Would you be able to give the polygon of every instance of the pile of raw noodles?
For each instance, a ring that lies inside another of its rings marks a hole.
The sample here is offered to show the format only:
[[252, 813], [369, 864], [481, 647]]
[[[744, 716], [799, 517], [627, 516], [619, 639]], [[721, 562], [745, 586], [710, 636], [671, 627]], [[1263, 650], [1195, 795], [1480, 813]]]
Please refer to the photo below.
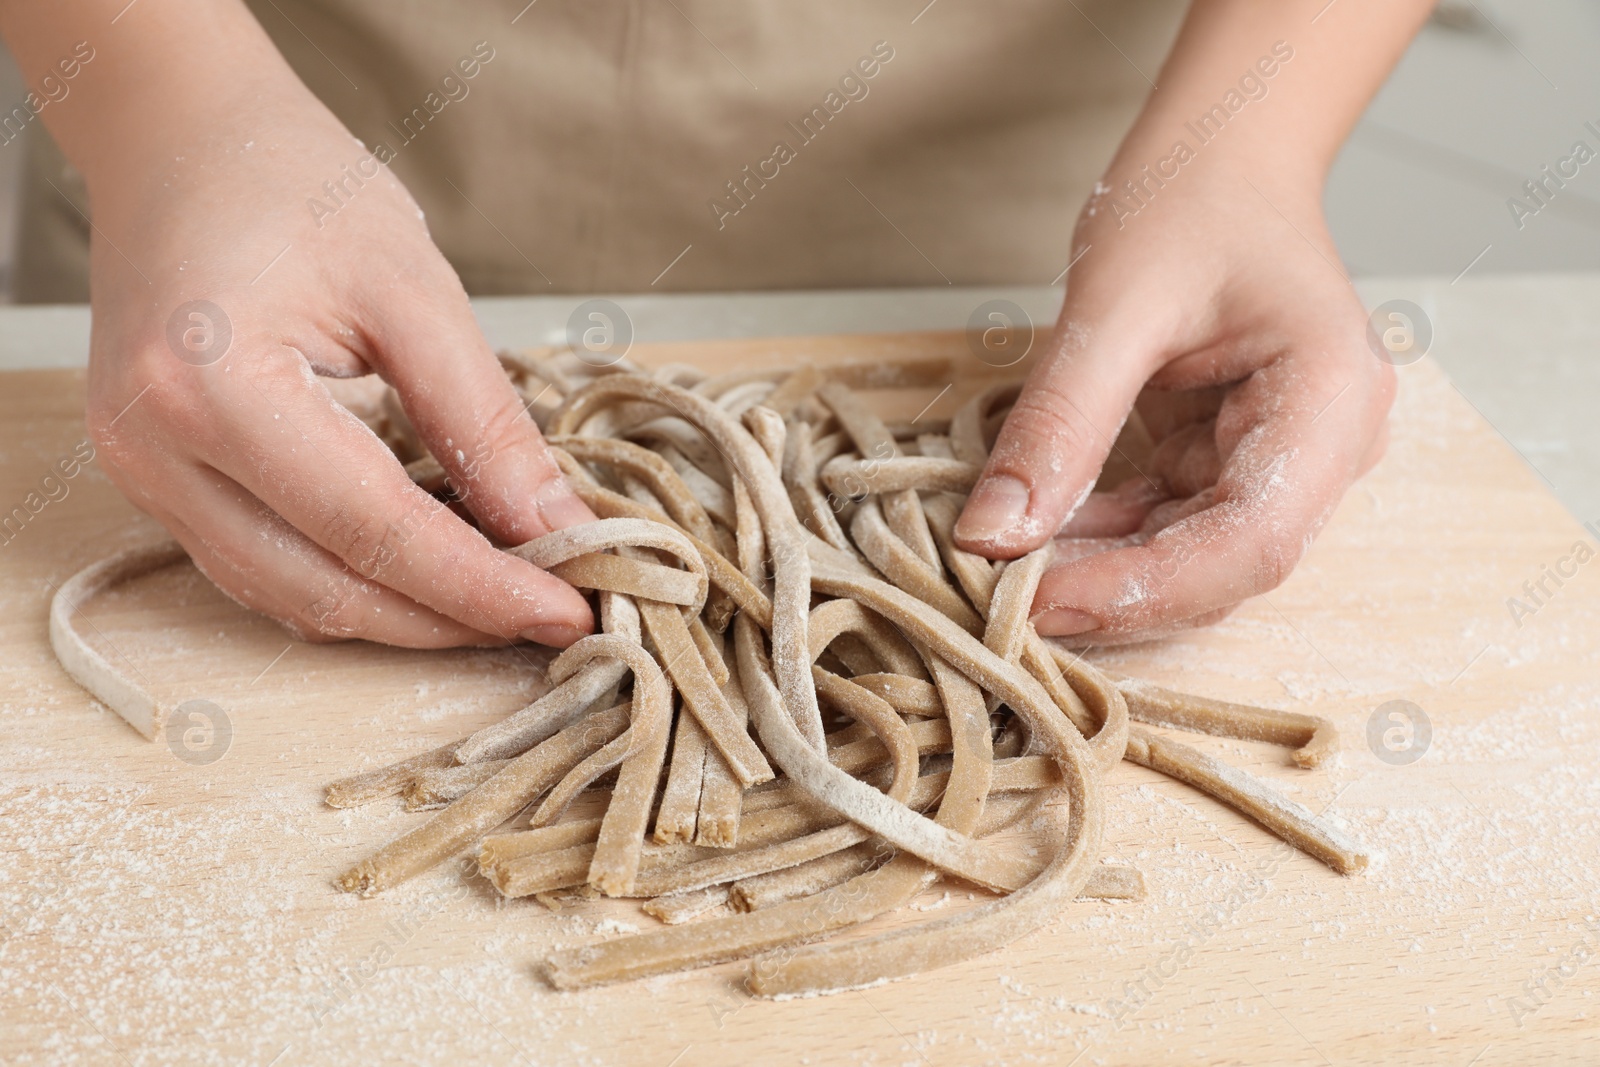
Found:
[[[1287, 745], [1300, 767], [1314, 766], [1337, 745], [1332, 725], [1316, 717], [1209, 701], [1110, 676], [1037, 634], [1027, 619], [1051, 547], [998, 565], [955, 547], [951, 530], [1017, 387], [990, 386], [965, 401], [951, 420], [886, 426], [851, 388], [916, 385], [949, 367], [842, 367], [708, 376], [688, 368], [590, 367], [570, 355], [515, 353], [501, 360], [542, 427], [568, 481], [600, 519], [507, 550], [596, 596], [601, 628], [554, 659], [547, 694], [499, 723], [416, 757], [330, 785], [327, 802], [341, 808], [397, 794], [438, 814], [338, 877], [341, 887], [369, 896], [474, 848], [480, 873], [507, 897], [534, 896], [558, 909], [590, 895], [639, 898], [661, 928], [555, 952], [542, 965], [554, 986], [574, 988], [753, 958], [747, 989], [766, 996], [850, 988], [939, 967], [995, 949], [1047, 923], [1076, 897], [1142, 897], [1143, 879], [1134, 868], [1101, 864], [1105, 776], [1123, 758], [1168, 774], [1216, 797], [1342, 873], [1366, 865], [1360, 845], [1257, 779], [1131, 721]], [[905, 904], [942, 877], [990, 892], [994, 898], [932, 922], [830, 940]], [[446, 494], [445, 475], [392, 402], [370, 419], [423, 487]], [[1009, 828], [1030, 829], [1042, 847], [1020, 848]]]

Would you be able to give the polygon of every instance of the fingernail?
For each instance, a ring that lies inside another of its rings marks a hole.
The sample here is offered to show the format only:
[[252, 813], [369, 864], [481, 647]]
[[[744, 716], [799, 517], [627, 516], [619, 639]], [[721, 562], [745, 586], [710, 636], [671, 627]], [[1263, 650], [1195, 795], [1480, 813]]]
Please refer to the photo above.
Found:
[[549, 624], [530, 627], [521, 632], [520, 636], [524, 639], [540, 644], [556, 648], [565, 649], [588, 635], [578, 628], [562, 624]]
[[1030, 491], [1022, 481], [1007, 475], [998, 475], [984, 480], [969, 499], [961, 516], [954, 527], [955, 536], [960, 540], [987, 541], [1016, 529], [1026, 517], [1030, 499]]
[[1100, 628], [1100, 621], [1092, 615], [1070, 608], [1055, 608], [1041, 612], [1030, 619], [1041, 636], [1064, 637], [1074, 636]]
[[536, 505], [543, 520], [552, 531], [594, 521], [596, 517], [584, 502], [572, 492], [565, 479], [559, 476], [544, 483], [536, 495]]

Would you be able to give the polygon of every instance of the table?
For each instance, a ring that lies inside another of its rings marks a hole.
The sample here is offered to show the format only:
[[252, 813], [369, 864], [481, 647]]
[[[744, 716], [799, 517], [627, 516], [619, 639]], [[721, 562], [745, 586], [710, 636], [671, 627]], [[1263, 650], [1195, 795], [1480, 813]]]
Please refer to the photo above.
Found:
[[[1273, 747], [1210, 738], [1194, 742], [1335, 817], [1382, 854], [1369, 874], [1343, 879], [1193, 790], [1126, 763], [1111, 778], [1107, 855], [1142, 867], [1153, 890], [1144, 903], [1079, 902], [1036, 937], [963, 966], [864, 991], [781, 1003], [745, 998], [732, 967], [573, 994], [550, 993], [532, 967], [551, 948], [649, 923], [630, 903], [602, 902], [555, 914], [443, 869], [366, 902], [333, 889], [331, 876], [419, 819], [388, 803], [335, 812], [319, 802], [325, 781], [446, 741], [519, 707], [540, 684], [531, 649], [420, 653], [362, 645], [305, 646], [232, 604], [186, 566], [131, 583], [89, 609], [95, 632], [171, 699], [212, 699], [232, 724], [222, 759], [199, 763], [183, 747], [147, 742], [65, 679], [48, 651], [44, 621], [51, 588], [91, 560], [156, 535], [90, 464], [0, 552], [5, 657], [0, 670], [0, 1045], [14, 1063], [423, 1063], [464, 1061], [682, 1066], [703, 1063], [1333, 1063], [1518, 1064], [1595, 1048], [1600, 1029], [1589, 1017], [1600, 957], [1600, 856], [1598, 566], [1582, 565], [1530, 615], [1514, 620], [1506, 602], [1597, 532], [1582, 529], [1429, 360], [1404, 368], [1389, 456], [1351, 492], [1291, 581], [1206, 632], [1096, 656], [1104, 665], [1210, 695], [1314, 711], [1339, 724], [1343, 754], [1331, 768], [1299, 772]], [[83, 437], [81, 371], [12, 372], [0, 397], [0, 501], [20, 501]], [[779, 339], [651, 346], [641, 359], [697, 359], [716, 366], [805, 357], [885, 358], [963, 348], [960, 335], [871, 335], [842, 340]], [[1413, 700], [1432, 721], [1431, 741], [1415, 763], [1386, 762], [1368, 742], [1368, 720], [1392, 699]], [[917, 902], [930, 912], [965, 905], [966, 891], [942, 886]]]

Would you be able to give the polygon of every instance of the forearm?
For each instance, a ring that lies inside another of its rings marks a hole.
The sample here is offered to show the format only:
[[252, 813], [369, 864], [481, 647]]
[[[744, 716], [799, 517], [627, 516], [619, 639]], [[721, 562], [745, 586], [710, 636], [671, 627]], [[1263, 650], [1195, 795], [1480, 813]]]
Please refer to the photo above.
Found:
[[1171, 158], [1179, 141], [1188, 146], [1195, 166], [1205, 169], [1221, 166], [1246, 175], [1280, 176], [1315, 194], [1345, 138], [1432, 8], [1434, 0], [1336, 0], [1318, 14], [1320, 2], [1286, 4], [1256, 0], [1196, 0], [1157, 79], [1157, 85], [1107, 173], [1114, 190], [1127, 180], [1139, 181], [1144, 167]]
[[[25, 81], [47, 103], [38, 113], [68, 158], [84, 173], [93, 197], [103, 196], [102, 188], [126, 183], [135, 160], [177, 160], [205, 149], [205, 132], [218, 116], [248, 114], [297, 93], [312, 100], [240, 0], [176, 0], [128, 5], [126, 0], [63, 0], [45, 5], [34, 0], [0, 0], [0, 32], [16, 57]], [[55, 102], [40, 88], [50, 84], [64, 84], [67, 93]], [[74, 60], [79, 66], [70, 81], [63, 78]]]

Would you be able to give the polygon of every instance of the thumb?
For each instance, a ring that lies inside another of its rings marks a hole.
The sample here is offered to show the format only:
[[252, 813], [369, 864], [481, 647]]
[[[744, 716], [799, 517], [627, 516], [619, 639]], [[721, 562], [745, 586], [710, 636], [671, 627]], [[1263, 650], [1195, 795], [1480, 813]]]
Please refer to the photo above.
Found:
[[991, 558], [1011, 560], [1036, 549], [1053, 537], [1089, 493], [1148, 374], [1146, 361], [1133, 355], [1154, 350], [1132, 322], [1125, 329], [1102, 319], [1098, 336], [1069, 316], [1070, 303], [1059, 321], [1047, 357], [1035, 367], [1004, 424], [982, 474], [953, 530], [961, 548]]

